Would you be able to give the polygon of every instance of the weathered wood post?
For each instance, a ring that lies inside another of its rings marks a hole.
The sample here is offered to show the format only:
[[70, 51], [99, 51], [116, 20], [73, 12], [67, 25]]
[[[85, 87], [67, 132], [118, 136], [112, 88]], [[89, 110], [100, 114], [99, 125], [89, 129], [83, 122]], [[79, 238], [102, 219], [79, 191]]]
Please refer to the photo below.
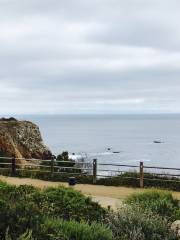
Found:
[[93, 159], [93, 184], [95, 184], [97, 179], [97, 159]]
[[144, 171], [143, 162], [140, 162], [140, 188], [143, 188], [144, 186]]
[[53, 154], [51, 157], [51, 177], [55, 176], [54, 175], [54, 164], [55, 156]]
[[16, 174], [16, 159], [14, 155], [12, 158], [11, 174], [13, 176], [17, 175]]

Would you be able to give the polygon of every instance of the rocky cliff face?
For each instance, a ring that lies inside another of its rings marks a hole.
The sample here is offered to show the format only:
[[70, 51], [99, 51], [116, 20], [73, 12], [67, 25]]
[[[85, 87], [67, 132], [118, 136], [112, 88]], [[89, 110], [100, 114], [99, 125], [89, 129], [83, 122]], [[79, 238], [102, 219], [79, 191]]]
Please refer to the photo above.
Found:
[[31, 122], [27, 121], [18, 121], [14, 118], [6, 119], [2, 118], [4, 119], [0, 119], [0, 150], [1, 154], [6, 155], [4, 156], [12, 157], [14, 154], [16, 158], [27, 158], [32, 159], [30, 158], [45, 159], [49, 159], [52, 155], [50, 151], [43, 143], [43, 141], [38, 126]]

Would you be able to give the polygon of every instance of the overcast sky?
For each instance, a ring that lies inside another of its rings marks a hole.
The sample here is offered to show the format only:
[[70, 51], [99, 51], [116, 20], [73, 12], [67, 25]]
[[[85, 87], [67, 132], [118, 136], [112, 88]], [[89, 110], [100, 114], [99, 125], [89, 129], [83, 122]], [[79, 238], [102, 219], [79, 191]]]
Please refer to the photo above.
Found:
[[0, 114], [34, 114], [93, 113], [174, 113], [180, 112], [180, 0], [174, 0], [0, 0]]

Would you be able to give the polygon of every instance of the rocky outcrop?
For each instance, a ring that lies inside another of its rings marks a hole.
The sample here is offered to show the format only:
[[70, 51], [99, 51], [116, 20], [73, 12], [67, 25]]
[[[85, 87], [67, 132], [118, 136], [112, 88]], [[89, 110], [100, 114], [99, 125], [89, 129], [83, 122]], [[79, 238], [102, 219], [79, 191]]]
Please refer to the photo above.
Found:
[[43, 143], [43, 142], [39, 128], [37, 125], [29, 121], [19, 121], [13, 118], [6, 119], [4, 118], [0, 120], [0, 149], [1, 155], [9, 157], [15, 156], [17, 158], [25, 158], [32, 159], [30, 158], [43, 159], [49, 159], [52, 155], [50, 151]]

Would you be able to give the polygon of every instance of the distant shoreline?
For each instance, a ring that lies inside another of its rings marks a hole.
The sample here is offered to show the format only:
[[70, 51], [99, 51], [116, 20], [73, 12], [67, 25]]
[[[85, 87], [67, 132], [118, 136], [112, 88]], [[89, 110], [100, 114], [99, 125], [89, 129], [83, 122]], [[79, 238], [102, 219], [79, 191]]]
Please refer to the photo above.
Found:
[[56, 117], [54, 116], [60, 117], [58, 116], [65, 117], [71, 117], [69, 116], [78, 117], [99, 117], [103, 116], [108, 117], [145, 117], [180, 117], [180, 113], [118, 113], [120, 114], [114, 113], [77, 113], [66, 113], [62, 114], [58, 113], [56, 114], [46, 113], [38, 114], [34, 113], [30, 114], [25, 114], [21, 113], [23, 114], [6, 114], [1, 116], [4, 117], [11, 117], [13, 116], [18, 118], [25, 117], [31, 117], [35, 116], [42, 117]]

